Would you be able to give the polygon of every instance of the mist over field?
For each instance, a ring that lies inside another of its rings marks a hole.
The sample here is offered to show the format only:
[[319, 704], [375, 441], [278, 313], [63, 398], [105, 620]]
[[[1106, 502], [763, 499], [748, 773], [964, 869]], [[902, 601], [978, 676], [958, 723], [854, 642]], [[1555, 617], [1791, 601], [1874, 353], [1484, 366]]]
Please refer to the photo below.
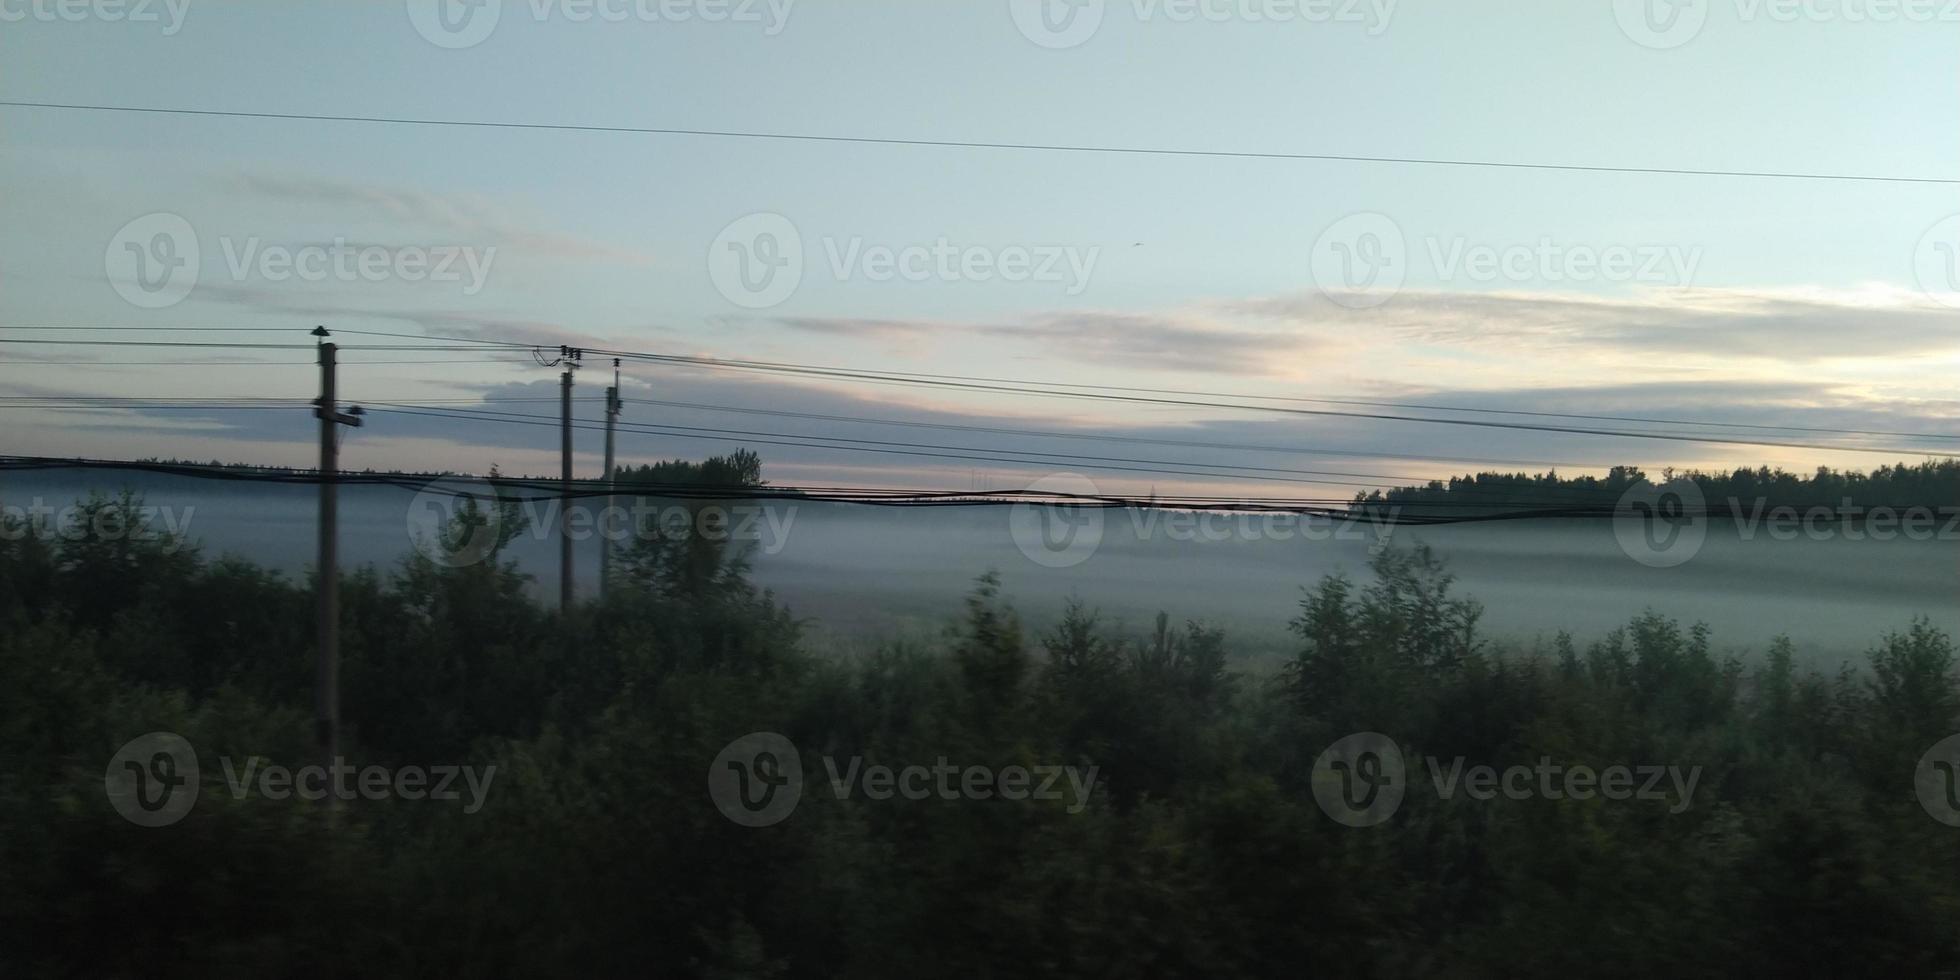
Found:
[[[822, 648], [863, 652], [892, 641], [934, 636], [961, 611], [960, 597], [990, 569], [1031, 629], [1047, 628], [1073, 597], [1100, 611], [1111, 626], [1143, 633], [1161, 610], [1175, 622], [1199, 620], [1225, 629], [1240, 656], [1290, 655], [1298, 641], [1288, 630], [1304, 588], [1335, 572], [1365, 579], [1371, 548], [1429, 545], [1457, 577], [1456, 593], [1482, 602], [1484, 635], [1527, 648], [1568, 630], [1581, 644], [1601, 637], [1646, 609], [1711, 627], [1716, 647], [1759, 652], [1778, 634], [1791, 637], [1800, 660], [1825, 668], [1859, 656], [1881, 635], [1924, 615], [1942, 629], [1960, 633], [1960, 564], [1942, 518], [1930, 540], [1854, 540], [1835, 530], [1818, 535], [1772, 533], [1770, 525], [1715, 519], [1694, 557], [1670, 568], [1647, 567], [1621, 550], [1611, 519], [1550, 519], [1421, 527], [1353, 523], [1302, 525], [1247, 516], [1133, 509], [1104, 511], [1099, 545], [1083, 560], [1067, 568], [1048, 568], [1022, 553], [1011, 530], [1009, 505], [886, 507], [819, 501], [731, 501], [749, 548], [753, 582], [774, 591]], [[315, 560], [315, 488], [233, 484], [168, 476], [50, 471], [0, 476], [0, 507], [63, 506], [95, 490], [137, 489], [151, 507], [165, 508], [209, 558], [230, 553], [300, 578]], [[350, 486], [340, 489], [341, 562], [392, 568], [414, 548], [416, 494], [395, 487]], [[541, 599], [557, 595], [558, 547], [554, 525], [527, 528], [504, 553], [535, 579], [529, 591]], [[597, 538], [574, 545], [580, 594], [596, 589]], [[549, 502], [525, 507], [533, 522], [556, 513]]]

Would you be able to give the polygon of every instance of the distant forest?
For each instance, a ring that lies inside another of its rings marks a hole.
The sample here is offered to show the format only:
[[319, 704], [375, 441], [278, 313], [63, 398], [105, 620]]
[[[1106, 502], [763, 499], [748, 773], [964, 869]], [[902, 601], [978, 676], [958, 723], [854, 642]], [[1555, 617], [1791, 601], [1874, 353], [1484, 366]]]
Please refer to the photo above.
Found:
[[[678, 459], [639, 465], [621, 464], [614, 477], [623, 484], [693, 483], [704, 486], [759, 487], [767, 485], [761, 477], [761, 460], [752, 450], [739, 450], [700, 462]], [[316, 473], [316, 469], [212, 460], [206, 461], [154, 456], [137, 459], [132, 462], [164, 471], [216, 470], [243, 475], [306, 475]], [[393, 476], [414, 479], [438, 480], [446, 477], [475, 476], [446, 470], [354, 469], [342, 467], [341, 473], [349, 475]], [[560, 479], [558, 473], [542, 476], [518, 476], [504, 473], [494, 464], [485, 476], [493, 482], [499, 479], [529, 482], [550, 482]]]
[[1692, 471], [1649, 474], [1634, 466], [1615, 466], [1604, 477], [1559, 475], [1555, 470], [1539, 474], [1486, 472], [1434, 481], [1422, 486], [1363, 492], [1353, 499], [1356, 507], [1397, 506], [1418, 512], [1425, 508], [1447, 511], [1509, 506], [1522, 510], [1553, 509], [1611, 509], [1624, 493], [1643, 482], [1662, 483], [1678, 479], [1693, 481], [1710, 507], [1720, 507], [1732, 499], [1778, 506], [1839, 508], [1848, 502], [1855, 507], [1933, 507], [1960, 504], [1960, 460], [1946, 459], [1882, 466], [1865, 473], [1820, 467], [1807, 476], [1767, 467], [1707, 473]]

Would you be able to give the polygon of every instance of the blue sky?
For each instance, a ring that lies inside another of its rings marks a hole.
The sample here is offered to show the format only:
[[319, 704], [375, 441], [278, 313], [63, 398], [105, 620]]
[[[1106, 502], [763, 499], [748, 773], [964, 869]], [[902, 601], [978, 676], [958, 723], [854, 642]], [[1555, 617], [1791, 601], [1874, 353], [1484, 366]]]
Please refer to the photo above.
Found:
[[[329, 326], [1029, 379], [1809, 425], [1943, 430], [1960, 343], [1953, 281], [1926, 274], [1960, 202], [1953, 184], [1570, 172], [175, 116], [0, 107], [0, 325]], [[577, 5], [506, 0], [482, 42], [449, 50], [416, 30], [408, 3], [197, 3], [140, 24], [0, 0], [0, 97], [14, 101], [942, 140], [1960, 178], [1960, 23], [1940, 3], [1889, 22], [1850, 19], [1885, 7], [1818, 0], [1789, 17], [1752, 0], [1689, 3], [1706, 22], [1678, 47], [1640, 44], [1614, 2], [1396, 3], [1330, 22], [1265, 3], [1216, 3], [1188, 22], [1151, 0], [1108, 1], [1085, 42], [1054, 50], [1022, 33], [1010, 2], [758, 2], [754, 20], [704, 21], [714, 3], [620, 3], [621, 21], [574, 20]], [[1885, 457], [1017, 399], [785, 381], [636, 367], [628, 393], [713, 404], [1327, 447], [1566, 463], [1874, 465]], [[69, 413], [9, 412], [7, 451], [91, 456], [184, 455], [305, 463], [310, 439], [305, 414]], [[311, 396], [305, 353], [269, 352], [274, 368], [25, 363], [30, 359], [154, 360], [203, 353], [0, 346], [0, 395]], [[389, 417], [349, 440], [348, 465], [551, 469], [552, 432]], [[481, 282], [297, 280], [231, 264], [243, 252], [336, 243], [352, 248], [453, 250], [488, 260]], [[719, 290], [711, 266], [725, 228], [757, 212], [787, 218], [805, 253], [799, 286], [779, 303], [752, 309]], [[106, 254], [129, 223], [160, 212], [185, 219], [202, 259], [194, 289], [162, 309], [125, 302]], [[348, 397], [386, 401], [550, 394], [552, 373], [519, 364], [425, 364], [348, 371]], [[1380, 216], [1400, 239], [1395, 293], [1359, 304], [1329, 301], [1329, 229], [1354, 213]], [[1088, 274], [1030, 281], [879, 277], [848, 257], [941, 244], [990, 264], [1024, 252]], [[968, 485], [969, 469], [816, 449], [764, 453], [779, 481]], [[660, 414], [687, 424], [928, 441], [916, 432], [701, 413]], [[1552, 276], [1572, 253], [1629, 256], [1651, 275]], [[633, 436], [632, 455], [696, 455], [715, 444]], [[1382, 458], [1374, 471], [1427, 476], [1467, 467]], [[1479, 250], [1518, 264], [1495, 276], [1466, 272]], [[1050, 444], [959, 436], [974, 447], [1059, 449]], [[1038, 467], [995, 466], [996, 484], [1041, 474]], [[9, 329], [0, 338], [81, 336]]]

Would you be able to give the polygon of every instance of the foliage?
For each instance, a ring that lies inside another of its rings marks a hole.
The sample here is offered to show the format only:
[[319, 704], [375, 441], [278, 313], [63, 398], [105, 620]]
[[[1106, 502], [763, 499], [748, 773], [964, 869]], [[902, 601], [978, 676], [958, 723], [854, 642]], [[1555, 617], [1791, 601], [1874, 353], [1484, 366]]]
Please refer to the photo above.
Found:
[[1558, 473], [1484, 472], [1409, 487], [1369, 491], [1355, 496], [1357, 507], [1397, 507], [1403, 515], [1481, 513], [1497, 507], [1521, 510], [1611, 509], [1625, 492], [1644, 481], [1692, 480], [1711, 508], [1736, 500], [1746, 512], [1758, 501], [1770, 507], [1877, 508], [1936, 507], [1960, 497], [1960, 460], [1942, 459], [1877, 467], [1869, 472], [1833, 470], [1822, 466], [1808, 476], [1768, 467], [1709, 473], [1665, 471], [1653, 476], [1631, 466], [1613, 466], [1604, 477], [1562, 477]]
[[[1298, 654], [1279, 672], [1247, 669], [1218, 625], [1159, 618], [1143, 636], [1112, 631], [1079, 602], [1047, 635], [1026, 637], [999, 575], [981, 578], [940, 649], [887, 648], [851, 661], [801, 653], [796, 620], [741, 573], [740, 556], [685, 540], [626, 557], [620, 587], [564, 618], [526, 599], [524, 576], [498, 559], [452, 569], [413, 555], [392, 570], [356, 569], [341, 582], [345, 751], [363, 764], [495, 764], [499, 772], [480, 813], [428, 801], [358, 801], [332, 822], [319, 804], [230, 795], [217, 756], [306, 764], [311, 713], [311, 588], [243, 563], [209, 560], [171, 540], [57, 539], [15, 527], [0, 539], [0, 952], [9, 976], [447, 975], [686, 975], [707, 977], [1128, 976], [1953, 975], [1960, 951], [1960, 833], [1926, 817], [1910, 788], [1918, 755], [1960, 722], [1952, 640], [1923, 620], [1878, 640], [1861, 671], [1802, 672], [1781, 640], [1752, 663], [1717, 655], [1708, 631], [1648, 610], [1595, 642], [1560, 635], [1547, 655], [1491, 644], [1437, 555], [1385, 550], [1365, 583], [1331, 577], [1302, 592]], [[1686, 810], [1640, 801], [1438, 798], [1430, 757], [1476, 764], [1699, 765], [1702, 785]], [[836, 799], [824, 758], [874, 764], [1098, 767], [1089, 800]], [[185, 734], [207, 765], [198, 806], [177, 825], [151, 830], [123, 822], [103, 799], [102, 766], [125, 740], [156, 729]], [[783, 824], [746, 829], [722, 817], [703, 791], [710, 760], [736, 735], [779, 731], [801, 748], [805, 796]], [[1316, 805], [1311, 770], [1320, 748], [1355, 730], [1394, 733], [1409, 763], [1407, 800], [1385, 825], [1340, 826]], [[742, 460], [635, 471], [643, 483], [759, 485], [759, 471]], [[137, 506], [127, 495], [87, 502], [95, 509]]]

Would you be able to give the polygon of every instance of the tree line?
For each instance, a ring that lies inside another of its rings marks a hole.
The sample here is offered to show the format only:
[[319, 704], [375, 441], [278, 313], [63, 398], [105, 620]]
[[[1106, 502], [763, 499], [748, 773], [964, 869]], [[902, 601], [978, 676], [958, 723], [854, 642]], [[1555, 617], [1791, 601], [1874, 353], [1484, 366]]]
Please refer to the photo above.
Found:
[[[740, 552], [694, 540], [641, 541], [623, 553], [615, 590], [564, 615], [526, 598], [526, 576], [501, 558], [451, 569], [418, 554], [343, 575], [343, 751], [361, 765], [496, 764], [499, 773], [479, 813], [412, 800], [356, 801], [331, 820], [320, 804], [228, 794], [216, 758], [310, 762], [313, 616], [311, 586], [243, 561], [149, 540], [7, 534], [0, 538], [0, 953], [10, 976], [360, 975], [813, 977], [962, 976], [1952, 976], [1960, 959], [1960, 830], [1931, 819], [1912, 782], [1919, 757], [1960, 723], [1952, 639], [1926, 623], [1874, 624], [1871, 648], [1836, 672], [1798, 670], [1786, 638], [1751, 656], [1717, 655], [1708, 629], [1641, 609], [1609, 636], [1513, 647], [1479, 633], [1480, 605], [1456, 592], [1443, 559], [1421, 548], [1382, 551], [1366, 577], [1302, 583], [1294, 653], [1275, 669], [1234, 656], [1230, 627], [1197, 609], [1163, 614], [1139, 636], [1110, 628], [1079, 602], [1048, 632], [1027, 631], [1012, 610], [1013, 579], [981, 570], [937, 643], [894, 643], [850, 659], [805, 653], [794, 611], [749, 582]], [[791, 817], [767, 828], [737, 826], [709, 801], [709, 764], [730, 740], [755, 730], [782, 733], [806, 755], [810, 783], [822, 782], [818, 754], [884, 764], [1096, 765], [1100, 778], [1086, 808], [1035, 800], [842, 800], [808, 791]], [[1700, 767], [1701, 787], [1686, 810], [1594, 798], [1475, 801], [1423, 792], [1427, 756], [1494, 765], [1658, 763]], [[205, 790], [188, 816], [166, 828], [135, 827], [105, 803], [103, 766], [128, 739], [153, 730], [183, 734], [205, 760]], [[1334, 741], [1362, 731], [1387, 733], [1406, 749], [1408, 796], [1385, 823], [1356, 828], [1332, 819], [1315, 797], [1316, 759]], [[651, 482], [760, 483], [759, 461], [729, 458], [633, 471]], [[129, 492], [85, 500], [84, 509], [137, 507]]]

